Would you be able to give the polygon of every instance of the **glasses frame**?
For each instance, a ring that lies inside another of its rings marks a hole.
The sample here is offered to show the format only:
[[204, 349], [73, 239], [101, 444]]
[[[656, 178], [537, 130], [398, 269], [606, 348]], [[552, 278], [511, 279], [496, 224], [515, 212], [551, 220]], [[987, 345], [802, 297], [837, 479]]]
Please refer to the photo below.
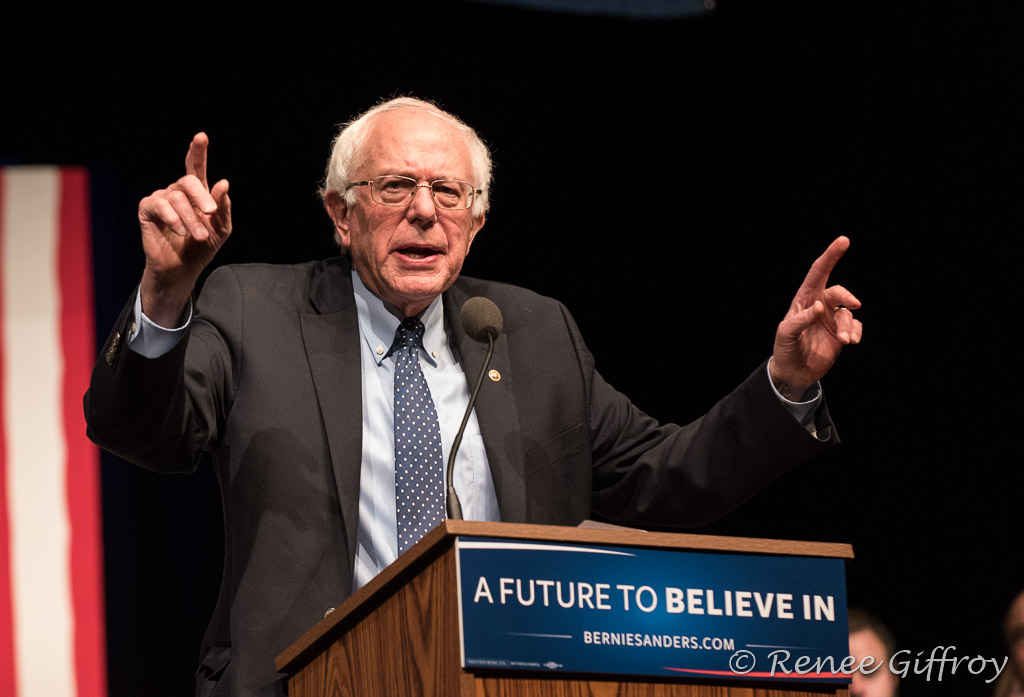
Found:
[[[414, 201], [417, 189], [424, 187], [428, 189], [432, 200], [436, 207], [442, 210], [460, 211], [472, 208], [476, 197], [482, 195], [483, 191], [474, 187], [472, 183], [467, 181], [448, 178], [442, 178], [426, 182], [421, 182], [411, 177], [391, 174], [382, 174], [373, 179], [349, 183], [346, 187], [345, 191], [358, 186], [369, 186], [371, 198], [375, 203], [391, 207], [407, 207]], [[374, 193], [374, 182], [383, 178], [393, 178], [414, 182], [412, 194], [406, 203], [390, 203], [379, 200]], [[447, 207], [438, 202], [437, 196], [433, 186], [441, 182], [455, 182], [466, 185], [470, 188], [467, 197], [467, 205], [463, 207]]]

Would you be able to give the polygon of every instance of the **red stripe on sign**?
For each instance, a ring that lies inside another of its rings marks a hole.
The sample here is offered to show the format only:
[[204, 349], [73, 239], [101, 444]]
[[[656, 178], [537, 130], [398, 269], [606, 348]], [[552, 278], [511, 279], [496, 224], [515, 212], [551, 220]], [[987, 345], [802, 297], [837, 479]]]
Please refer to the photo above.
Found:
[[730, 670], [716, 670], [688, 669], [669, 667], [663, 667], [667, 670], [698, 675], [749, 678], [762, 678], [782, 680], [787, 681], [797, 679], [807, 679], [811, 680], [818, 679], [844, 679], [849, 680], [849, 674], [828, 671], [820, 672], [797, 673], [793, 671], [787, 672], [781, 669], [777, 671], [755, 671], [743, 673]]
[[[15, 679], [13, 633], [13, 612], [11, 590], [9, 524], [7, 501], [7, 489], [6, 444], [5, 440], [2, 399], [0, 399], [0, 694], [15, 696]], [[0, 170], [0, 241], [5, 233], [4, 226], [4, 175]], [[0, 359], [0, 396], [3, 396], [4, 376], [4, 361]], [[0, 351], [4, 346], [3, 325], [0, 321]], [[3, 307], [3, 287], [0, 283], [0, 308]], [[0, 256], [4, 246], [0, 243]], [[0, 268], [2, 268], [2, 257], [0, 257]]]
[[80, 168], [61, 168], [59, 271], [61, 303], [61, 344], [65, 367], [63, 386], [63, 419], [67, 450], [66, 476], [68, 513], [71, 525], [71, 595], [75, 621], [74, 656], [78, 697], [103, 697], [106, 693], [101, 513], [100, 508], [99, 457], [97, 449], [87, 438], [82, 403], [95, 357], [92, 262], [88, 173]]

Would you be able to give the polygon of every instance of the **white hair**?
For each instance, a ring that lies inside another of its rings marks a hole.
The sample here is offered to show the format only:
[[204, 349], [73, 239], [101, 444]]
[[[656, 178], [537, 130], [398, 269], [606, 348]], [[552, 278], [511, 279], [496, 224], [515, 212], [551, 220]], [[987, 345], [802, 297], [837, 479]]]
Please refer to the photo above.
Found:
[[398, 97], [380, 103], [343, 125], [333, 142], [320, 195], [324, 199], [330, 191], [336, 192], [343, 196], [346, 205], [351, 206], [355, 201], [355, 191], [348, 188], [353, 179], [353, 174], [363, 162], [365, 145], [375, 119], [382, 114], [400, 109], [420, 109], [436, 116], [452, 126], [462, 137], [470, 154], [474, 188], [482, 190], [481, 195], [475, 196], [471, 211], [474, 218], [482, 216], [489, 209], [489, 191], [491, 183], [492, 165], [489, 149], [476, 132], [459, 118], [441, 109], [431, 102], [411, 97]]

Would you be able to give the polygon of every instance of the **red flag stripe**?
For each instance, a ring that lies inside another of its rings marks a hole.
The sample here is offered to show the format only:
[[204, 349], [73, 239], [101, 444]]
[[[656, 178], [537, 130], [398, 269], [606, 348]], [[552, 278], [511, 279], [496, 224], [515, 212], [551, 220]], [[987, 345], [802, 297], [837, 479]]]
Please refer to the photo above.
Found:
[[[15, 696], [15, 680], [13, 630], [13, 609], [10, 582], [10, 561], [9, 524], [7, 500], [7, 488], [6, 445], [4, 420], [0, 417], [0, 694]], [[0, 169], [0, 241], [6, 235], [4, 210], [5, 178]], [[0, 359], [0, 395], [4, 394], [5, 364]], [[4, 345], [4, 326], [0, 321], [0, 348]], [[0, 243], [0, 268], [4, 267], [3, 246]], [[0, 308], [3, 308], [3, 284], [0, 282]]]
[[72, 605], [75, 619], [74, 650], [76, 681], [79, 697], [104, 697], [106, 689], [100, 511], [99, 460], [97, 449], [86, 437], [82, 402], [95, 356], [92, 260], [88, 175], [83, 169], [61, 169], [59, 272], [61, 307], [62, 346], [64, 361], [63, 403], [64, 430], [67, 443], [67, 499], [71, 529], [70, 565]]

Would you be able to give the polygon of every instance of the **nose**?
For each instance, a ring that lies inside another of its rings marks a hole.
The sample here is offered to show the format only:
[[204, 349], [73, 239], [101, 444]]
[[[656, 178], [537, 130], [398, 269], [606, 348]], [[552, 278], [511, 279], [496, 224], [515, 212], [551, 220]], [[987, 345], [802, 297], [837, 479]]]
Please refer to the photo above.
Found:
[[436, 219], [436, 207], [432, 195], [430, 184], [424, 183], [418, 183], [413, 198], [408, 207], [407, 212], [407, 216], [413, 221], [420, 221], [431, 223]]

